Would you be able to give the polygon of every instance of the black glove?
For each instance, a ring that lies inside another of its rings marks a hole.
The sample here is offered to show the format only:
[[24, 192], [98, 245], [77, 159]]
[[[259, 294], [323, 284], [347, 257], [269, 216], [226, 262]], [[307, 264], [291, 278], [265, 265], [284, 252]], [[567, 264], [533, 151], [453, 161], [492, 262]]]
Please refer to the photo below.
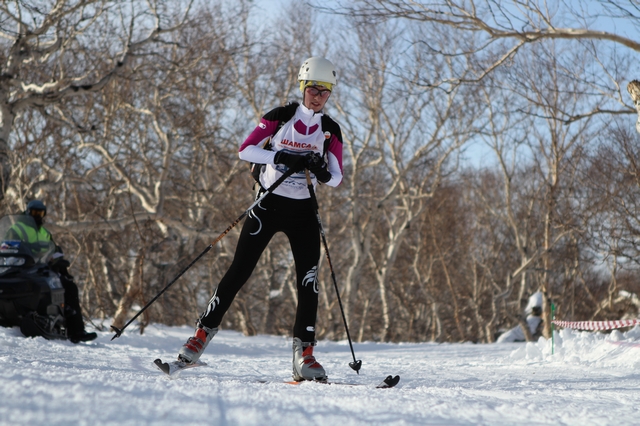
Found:
[[305, 157], [303, 156], [288, 153], [283, 151], [279, 151], [275, 153], [274, 162], [276, 164], [282, 164], [293, 170], [294, 174], [305, 169]]
[[63, 258], [52, 259], [49, 263], [51, 270], [59, 274], [63, 277], [70, 277], [70, 279], [74, 279], [70, 275], [68, 271], [68, 267], [70, 267], [70, 262]]
[[330, 173], [327, 168], [327, 164], [322, 156], [317, 153], [309, 153], [305, 158], [306, 167], [310, 172], [314, 174], [317, 180], [323, 183], [328, 182], [332, 177]]

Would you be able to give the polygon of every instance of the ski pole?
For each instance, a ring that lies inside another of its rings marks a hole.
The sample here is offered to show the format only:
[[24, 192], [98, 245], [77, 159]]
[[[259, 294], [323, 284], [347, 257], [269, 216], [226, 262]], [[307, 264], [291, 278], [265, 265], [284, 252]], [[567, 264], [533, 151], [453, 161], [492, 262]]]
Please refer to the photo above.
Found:
[[307, 185], [315, 212], [326, 256], [329, 266], [332, 279], [336, 293], [344, 324], [353, 360], [349, 365], [358, 375], [362, 364], [362, 360], [356, 360], [352, 342], [346, 318], [340, 296], [336, 278], [330, 256], [325, 234], [319, 212], [319, 207], [309, 172], [309, 170], [305, 170]]
[[122, 332], [141, 314], [153, 303], [172, 285], [203, 256], [212, 249], [212, 247], [226, 235], [256, 206], [269, 194], [273, 192], [283, 181], [293, 174], [293, 169], [288, 169], [283, 175], [260, 196], [230, 225], [211, 243], [188, 265], [174, 278], [150, 301], [132, 318], [120, 329], [111, 324], [111, 327], [116, 333], [111, 340], [121, 336]]

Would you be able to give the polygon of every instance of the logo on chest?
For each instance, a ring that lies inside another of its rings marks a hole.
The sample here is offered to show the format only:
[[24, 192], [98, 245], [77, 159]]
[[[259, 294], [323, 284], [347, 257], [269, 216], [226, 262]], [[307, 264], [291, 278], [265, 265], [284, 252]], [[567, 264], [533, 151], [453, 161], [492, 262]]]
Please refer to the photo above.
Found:
[[316, 145], [312, 143], [307, 143], [301, 142], [291, 141], [287, 139], [283, 139], [280, 143], [281, 145], [296, 149], [305, 150], [318, 151], [318, 149]]
[[318, 130], [319, 126], [318, 124], [315, 124], [309, 127], [306, 126], [301, 120], [297, 120], [294, 124], [294, 129], [299, 133], [305, 135], [310, 135], [314, 133]]

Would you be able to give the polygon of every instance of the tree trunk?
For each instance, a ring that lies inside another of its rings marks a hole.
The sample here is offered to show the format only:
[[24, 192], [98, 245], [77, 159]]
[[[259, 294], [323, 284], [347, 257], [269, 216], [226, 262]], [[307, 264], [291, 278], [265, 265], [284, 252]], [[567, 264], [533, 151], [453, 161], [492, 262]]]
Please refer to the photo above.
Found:
[[141, 291], [141, 280], [140, 282], [141, 275], [140, 273], [144, 256], [140, 253], [132, 263], [125, 292], [120, 301], [114, 315], [113, 326], [121, 329], [127, 321], [127, 317], [134, 303], [139, 296]]
[[0, 107], [0, 200], [4, 199], [5, 193], [10, 184], [12, 167], [11, 167], [9, 139], [15, 116], [7, 106], [6, 95], [5, 90], [0, 89], [0, 103], [2, 104]]

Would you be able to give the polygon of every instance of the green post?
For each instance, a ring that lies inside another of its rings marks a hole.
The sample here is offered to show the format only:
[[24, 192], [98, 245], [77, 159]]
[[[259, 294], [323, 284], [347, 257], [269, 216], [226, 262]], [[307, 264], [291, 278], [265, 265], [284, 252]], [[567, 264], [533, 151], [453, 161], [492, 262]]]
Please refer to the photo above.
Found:
[[553, 322], [555, 319], [555, 304], [551, 303], [551, 315], [552, 321], [551, 325], [552, 335], [552, 356], [554, 353], [554, 339], [555, 329], [555, 325]]

